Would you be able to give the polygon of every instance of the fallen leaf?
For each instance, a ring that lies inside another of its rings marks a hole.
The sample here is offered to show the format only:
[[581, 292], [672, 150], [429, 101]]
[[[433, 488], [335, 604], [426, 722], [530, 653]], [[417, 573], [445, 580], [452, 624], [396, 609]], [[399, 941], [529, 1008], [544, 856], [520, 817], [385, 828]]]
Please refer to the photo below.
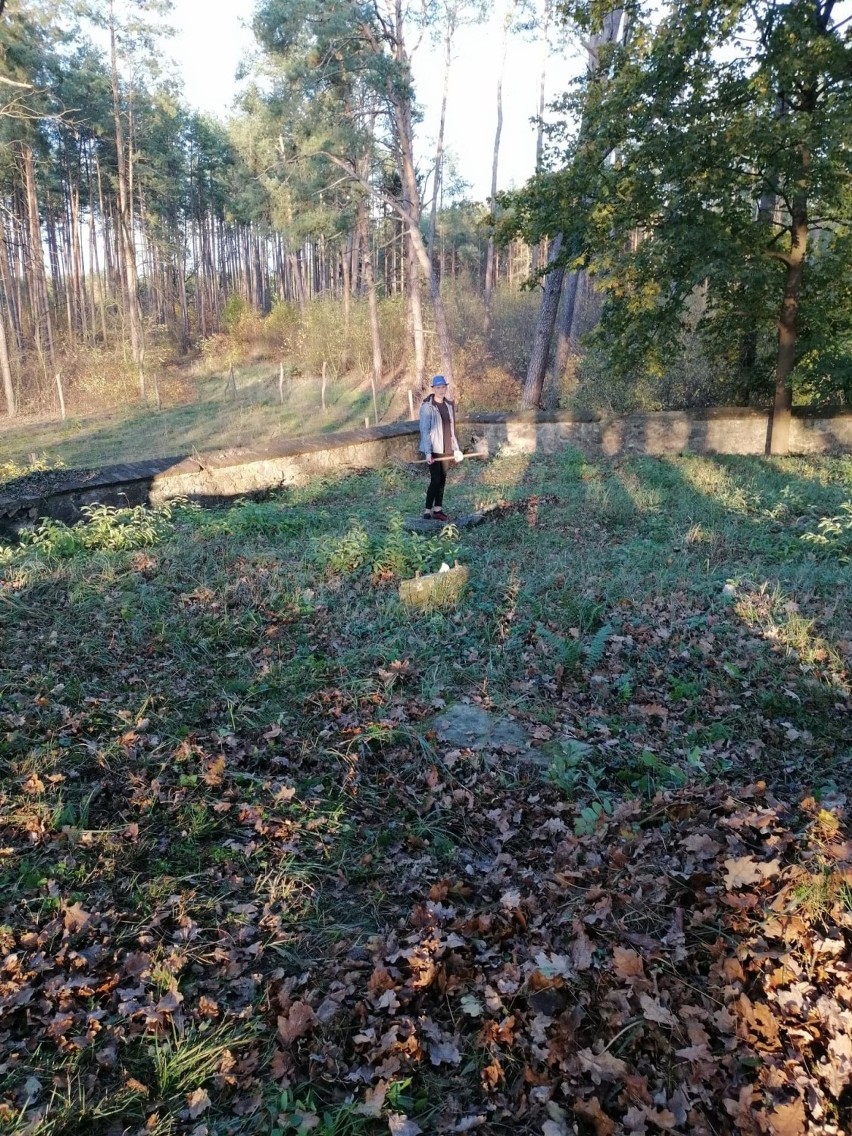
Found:
[[777, 1106], [768, 1114], [767, 1118], [772, 1136], [803, 1136], [806, 1130], [805, 1125], [805, 1109], [803, 1100], [801, 1098], [791, 1103]]
[[568, 1136], [568, 1129], [565, 1123], [561, 1121], [547, 1120], [542, 1127], [542, 1136]]
[[520, 890], [516, 888], [508, 889], [501, 897], [500, 902], [501, 906], [507, 910], [514, 910], [519, 907], [521, 899]]
[[404, 1114], [398, 1113], [392, 1113], [388, 1115], [388, 1125], [392, 1136], [418, 1136], [423, 1130], [419, 1125]]
[[619, 979], [626, 980], [636, 977], [644, 977], [644, 970], [642, 957], [634, 950], [617, 946], [613, 950], [614, 970]]
[[677, 1122], [673, 1113], [667, 1109], [654, 1110], [645, 1109], [645, 1119], [662, 1130], [667, 1131], [673, 1129], [677, 1126]]
[[575, 921], [573, 927], [575, 938], [571, 950], [573, 963], [578, 973], [587, 970], [592, 966], [594, 946], [585, 933], [583, 926], [579, 921]]
[[588, 1100], [577, 1098], [574, 1103], [573, 1110], [575, 1114], [591, 1121], [594, 1126], [596, 1136], [612, 1136], [616, 1128], [615, 1122], [602, 1110], [599, 1099], [594, 1096]]
[[739, 887], [752, 885], [773, 877], [781, 872], [781, 865], [779, 860], [765, 861], [759, 861], [750, 855], [734, 858], [727, 858], [724, 862], [726, 873], [725, 883], [729, 891]]
[[628, 1071], [628, 1067], [626, 1063], [605, 1050], [601, 1054], [596, 1054], [589, 1048], [578, 1051], [577, 1056], [582, 1069], [586, 1072], [590, 1073], [594, 1082], [623, 1080]]
[[192, 1119], [196, 1119], [205, 1111], [211, 1107], [212, 1102], [207, 1092], [202, 1088], [198, 1088], [187, 1095], [187, 1102], [189, 1109], [189, 1114]]
[[381, 1080], [373, 1087], [369, 1087], [366, 1091], [364, 1101], [355, 1107], [355, 1112], [368, 1118], [380, 1118], [389, 1086], [389, 1081]]
[[481, 1016], [483, 1012], [483, 1006], [479, 999], [471, 994], [466, 994], [460, 999], [461, 1008], [466, 1015], [476, 1018]]
[[90, 922], [91, 918], [90, 914], [83, 910], [78, 901], [73, 904], [66, 907], [63, 913], [63, 923], [66, 930], [69, 934], [79, 934], [87, 927]]
[[646, 1019], [653, 1022], [673, 1027], [677, 1026], [678, 1022], [675, 1016], [657, 1000], [646, 994], [639, 995], [639, 1001]]
[[278, 1036], [284, 1045], [289, 1045], [309, 1032], [316, 1020], [314, 1012], [306, 1002], [299, 1001], [293, 1003], [286, 1015], [280, 1015], [277, 1020]]
[[213, 787], [219, 786], [223, 783], [226, 764], [224, 754], [211, 759], [205, 763], [202, 775], [202, 779], [208, 786]]
[[459, 1064], [461, 1060], [461, 1055], [457, 1046], [451, 1041], [442, 1040], [430, 1042], [428, 1048], [431, 1063], [436, 1066], [443, 1063], [455, 1065]]
[[831, 1039], [828, 1045], [828, 1060], [826, 1069], [822, 1066], [816, 1066], [825, 1081], [829, 1091], [835, 1098], [839, 1098], [848, 1084], [852, 1081], [852, 1037], [847, 1033]]

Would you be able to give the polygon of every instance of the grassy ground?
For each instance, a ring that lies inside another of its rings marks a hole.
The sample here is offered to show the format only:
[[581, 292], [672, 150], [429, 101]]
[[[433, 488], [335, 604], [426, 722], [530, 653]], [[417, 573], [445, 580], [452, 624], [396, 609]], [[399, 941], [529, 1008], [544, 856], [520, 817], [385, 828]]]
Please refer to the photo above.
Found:
[[[196, 452], [261, 445], [274, 437], [333, 432], [364, 425], [365, 416], [375, 422], [370, 385], [350, 379], [328, 382], [325, 412], [321, 404], [321, 378], [286, 377], [283, 403], [279, 400], [278, 378], [274, 364], [266, 363], [239, 368], [236, 377], [236, 397], [229, 391], [226, 374], [192, 380], [193, 399], [167, 406], [158, 414], [149, 409], [131, 408], [106, 416], [72, 417], [66, 420], [23, 420], [12, 425], [0, 421], [0, 461], [24, 462], [35, 452], [39, 457], [71, 467], [95, 467], [116, 463], [162, 457], [179, 457]], [[391, 391], [384, 391], [379, 398], [380, 416], [390, 403]]]
[[[852, 651], [852, 460], [693, 458], [592, 463], [573, 453], [465, 465], [451, 472], [447, 506], [460, 512], [498, 501], [527, 503], [485, 527], [426, 540], [404, 533], [398, 517], [420, 510], [424, 480], [400, 468], [317, 482], [271, 499], [220, 510], [100, 515], [72, 532], [50, 525], [25, 545], [0, 551], [0, 1116], [11, 1133], [438, 1133], [843, 1132], [852, 1124], [852, 1001], [846, 964], [852, 936], [852, 847], [843, 836], [852, 757], [849, 668]], [[463, 699], [516, 719], [532, 737], [538, 760], [441, 745], [430, 725], [437, 710]], [[457, 559], [471, 568], [470, 586], [456, 608], [410, 615], [398, 602], [397, 579]]]

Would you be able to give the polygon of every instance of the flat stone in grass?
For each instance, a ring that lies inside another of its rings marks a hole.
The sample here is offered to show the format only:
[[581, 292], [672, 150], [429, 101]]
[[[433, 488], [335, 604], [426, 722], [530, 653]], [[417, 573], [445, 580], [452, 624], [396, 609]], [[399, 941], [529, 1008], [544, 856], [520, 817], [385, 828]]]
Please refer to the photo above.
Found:
[[490, 749], [501, 749], [510, 751], [527, 750], [530, 744], [526, 733], [518, 723], [492, 714], [475, 705], [456, 704], [435, 719], [434, 726], [440, 740], [445, 743], [462, 748], [477, 750]]
[[487, 512], [476, 512], [451, 519], [448, 523], [424, 518], [409, 517], [404, 520], [405, 528], [409, 531], [426, 535], [438, 534], [449, 524], [458, 529], [465, 529], [474, 527], [484, 522], [488, 517]]

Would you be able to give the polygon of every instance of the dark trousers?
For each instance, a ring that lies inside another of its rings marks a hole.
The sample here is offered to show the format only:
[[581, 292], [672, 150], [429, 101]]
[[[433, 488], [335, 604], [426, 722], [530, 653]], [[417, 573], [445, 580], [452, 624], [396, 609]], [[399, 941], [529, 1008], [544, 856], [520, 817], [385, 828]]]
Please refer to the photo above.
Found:
[[442, 507], [444, 489], [446, 481], [448, 462], [435, 459], [429, 467], [430, 473], [430, 481], [426, 496], [426, 509], [438, 508]]

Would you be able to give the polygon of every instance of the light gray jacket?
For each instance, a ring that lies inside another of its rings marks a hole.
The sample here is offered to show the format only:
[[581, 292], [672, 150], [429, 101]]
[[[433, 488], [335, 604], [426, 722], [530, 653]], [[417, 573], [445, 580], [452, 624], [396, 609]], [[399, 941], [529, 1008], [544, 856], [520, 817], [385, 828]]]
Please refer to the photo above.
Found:
[[[420, 452], [427, 456], [431, 454], [442, 455], [444, 451], [443, 430], [442, 419], [431, 394], [422, 403], [419, 416], [420, 434]], [[446, 398], [445, 403], [449, 411], [453, 452], [460, 449], [456, 435], [455, 426], [455, 404]]]

